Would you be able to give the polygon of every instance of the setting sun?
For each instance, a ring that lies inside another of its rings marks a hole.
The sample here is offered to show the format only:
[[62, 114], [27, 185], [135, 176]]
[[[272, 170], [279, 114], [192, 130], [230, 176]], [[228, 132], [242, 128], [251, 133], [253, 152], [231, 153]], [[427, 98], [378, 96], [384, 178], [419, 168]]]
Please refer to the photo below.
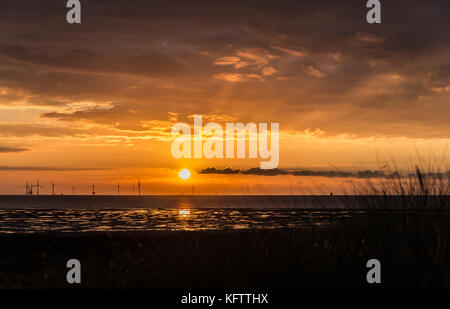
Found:
[[189, 171], [190, 170], [184, 169], [182, 169], [179, 173], [179, 177], [184, 180], [188, 179], [189, 177], [190, 179], [190, 175], [191, 175]]

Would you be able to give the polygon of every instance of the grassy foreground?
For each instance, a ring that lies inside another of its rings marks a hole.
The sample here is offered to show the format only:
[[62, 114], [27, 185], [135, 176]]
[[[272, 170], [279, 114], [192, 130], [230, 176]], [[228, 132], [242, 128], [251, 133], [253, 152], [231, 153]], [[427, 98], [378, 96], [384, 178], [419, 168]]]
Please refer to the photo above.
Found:
[[66, 283], [66, 261], [72, 258], [78, 258], [82, 265], [82, 282], [78, 287], [91, 288], [189, 288], [258, 287], [281, 288], [322, 287], [375, 287], [366, 283], [366, 262], [374, 257], [381, 261], [382, 283], [376, 287], [450, 287], [450, 216], [446, 211], [388, 215], [375, 212], [367, 218], [351, 223], [308, 229], [216, 232], [212, 231], [194, 232], [137, 232], [58, 234], [0, 235], [0, 288], [50, 288], [73, 287]]

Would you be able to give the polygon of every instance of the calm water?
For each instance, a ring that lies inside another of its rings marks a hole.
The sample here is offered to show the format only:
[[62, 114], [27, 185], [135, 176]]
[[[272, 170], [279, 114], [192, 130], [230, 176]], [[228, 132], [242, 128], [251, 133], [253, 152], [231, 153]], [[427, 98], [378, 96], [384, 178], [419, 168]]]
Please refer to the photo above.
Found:
[[104, 231], [197, 230], [267, 229], [302, 227], [321, 227], [363, 216], [367, 213], [358, 208], [359, 197], [343, 196], [187, 196], [145, 196], [141, 197], [131, 196], [116, 197], [112, 196], [0, 196], [0, 233], [30, 233], [47, 231], [74, 232]]
[[218, 230], [241, 229], [268, 229], [313, 226], [323, 226], [335, 222], [344, 220], [356, 215], [353, 211], [322, 211], [290, 209], [266, 209], [262, 210], [252, 209], [182, 209], [168, 208], [166, 209], [97, 209], [93, 210], [49, 209], [0, 209], [0, 233], [29, 233], [47, 231], [74, 232], [103, 231], [135, 231], [168, 230], [174, 231], [181, 230]]

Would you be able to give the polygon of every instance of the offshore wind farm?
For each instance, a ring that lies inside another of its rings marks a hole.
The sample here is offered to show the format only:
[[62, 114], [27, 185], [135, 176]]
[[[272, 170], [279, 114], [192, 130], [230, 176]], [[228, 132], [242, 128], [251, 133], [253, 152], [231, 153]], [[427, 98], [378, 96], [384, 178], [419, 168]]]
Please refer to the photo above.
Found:
[[[51, 189], [51, 191], [44, 192], [44, 195], [41, 188], [45, 188], [40, 184], [40, 182], [38, 178], [35, 184], [31, 181], [27, 181], [22, 188], [25, 189], [24, 195], [29, 196], [49, 195], [53, 196], [58, 195], [66, 195], [67, 193], [63, 192], [59, 192], [56, 190], [57, 184], [53, 182], [50, 183], [49, 186]], [[141, 183], [139, 179], [137, 179], [136, 186], [130, 185], [129, 195], [136, 195], [141, 196]], [[98, 194], [95, 189], [95, 183], [91, 183], [93, 184], [89, 186], [91, 190], [90, 195], [96, 195]], [[121, 187], [123, 191], [123, 186], [121, 186], [119, 182], [116, 186], [117, 190], [117, 196], [121, 196]], [[75, 196], [77, 186], [74, 184], [71, 188], [71, 196]]]

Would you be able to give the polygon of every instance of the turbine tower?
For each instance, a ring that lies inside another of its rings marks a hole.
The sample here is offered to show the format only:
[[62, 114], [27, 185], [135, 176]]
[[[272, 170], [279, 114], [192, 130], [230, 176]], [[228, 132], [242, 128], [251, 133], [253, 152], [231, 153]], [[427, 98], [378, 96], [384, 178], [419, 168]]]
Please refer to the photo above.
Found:
[[22, 187], [25, 188], [25, 195], [29, 195], [30, 191], [29, 184], [29, 182], [27, 181], [25, 186]]
[[55, 184], [56, 183], [52, 182], [52, 195], [55, 195]]
[[42, 188], [42, 187], [39, 182], [39, 177], [37, 180], [37, 184], [35, 185], [36, 189], [36, 193], [38, 197], [39, 195], [39, 191], [40, 193], [39, 189]]
[[93, 182], [92, 187], [92, 195], [95, 195], [96, 194], [95, 189], [95, 185]]
[[120, 183], [118, 183], [117, 186], [117, 195], [120, 196]]
[[138, 181], [137, 188], [139, 197], [141, 194], [141, 183], [139, 178], [138, 177]]

